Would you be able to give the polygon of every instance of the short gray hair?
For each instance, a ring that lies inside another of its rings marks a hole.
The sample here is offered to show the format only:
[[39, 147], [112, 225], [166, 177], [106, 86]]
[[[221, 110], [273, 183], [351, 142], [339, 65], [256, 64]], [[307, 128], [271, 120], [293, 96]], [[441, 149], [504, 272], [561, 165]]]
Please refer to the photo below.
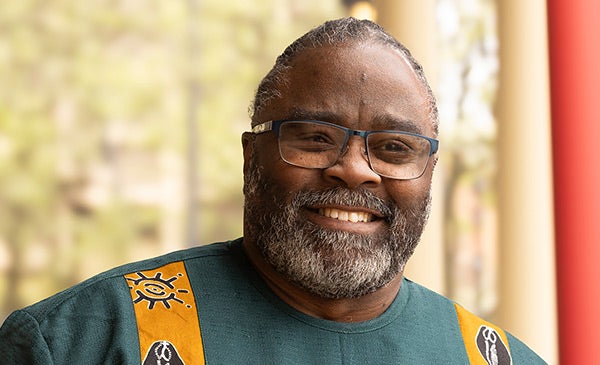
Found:
[[358, 43], [372, 41], [388, 46], [398, 51], [407, 59], [418, 78], [427, 90], [429, 98], [430, 114], [435, 134], [438, 133], [439, 118], [436, 100], [427, 80], [422, 67], [414, 58], [406, 47], [385, 31], [382, 27], [371, 21], [348, 17], [335, 20], [328, 21], [308, 32], [289, 45], [277, 59], [273, 67], [259, 84], [251, 109], [252, 127], [262, 121], [255, 119], [256, 115], [273, 99], [281, 97], [281, 87], [287, 83], [287, 73], [294, 58], [303, 51], [329, 45], [336, 45], [353, 42]]

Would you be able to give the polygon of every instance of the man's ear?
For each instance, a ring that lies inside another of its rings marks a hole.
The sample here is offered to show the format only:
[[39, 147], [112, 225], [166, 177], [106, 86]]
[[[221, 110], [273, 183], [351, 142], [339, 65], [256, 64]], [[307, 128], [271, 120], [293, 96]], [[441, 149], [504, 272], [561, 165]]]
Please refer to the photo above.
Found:
[[244, 132], [241, 137], [241, 139], [243, 151], [244, 162], [243, 169], [244, 174], [246, 174], [248, 165], [249, 165], [250, 159], [252, 158], [254, 145], [254, 134], [253, 134], [249, 132]]

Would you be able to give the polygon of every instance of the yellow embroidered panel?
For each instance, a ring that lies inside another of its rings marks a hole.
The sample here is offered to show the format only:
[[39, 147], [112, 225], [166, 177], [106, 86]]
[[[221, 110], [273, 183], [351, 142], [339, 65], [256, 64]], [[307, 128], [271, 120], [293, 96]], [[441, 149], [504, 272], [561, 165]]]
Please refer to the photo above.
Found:
[[131, 273], [124, 276], [128, 283], [133, 301], [139, 336], [141, 358], [142, 364], [183, 364], [188, 365], [205, 364], [201, 334], [196, 305], [189, 279], [183, 262], [175, 262], [156, 269]]
[[512, 361], [507, 337], [504, 331], [498, 327], [482, 319], [471, 313], [459, 305], [455, 304], [456, 311], [467, 354], [471, 365], [511, 365]]

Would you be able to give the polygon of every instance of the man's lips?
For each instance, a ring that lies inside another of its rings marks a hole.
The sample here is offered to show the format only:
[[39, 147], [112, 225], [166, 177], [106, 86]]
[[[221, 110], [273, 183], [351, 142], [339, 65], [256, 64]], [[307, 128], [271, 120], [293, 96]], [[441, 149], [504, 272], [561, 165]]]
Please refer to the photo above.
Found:
[[368, 212], [362, 211], [347, 210], [335, 208], [319, 208], [318, 211], [319, 214], [326, 217], [336, 219], [341, 221], [354, 222], [352, 223], [363, 222], [371, 222], [374, 218], [374, 214]]
[[306, 207], [305, 212], [308, 213], [307, 217], [311, 222], [329, 230], [340, 231], [348, 231], [360, 234], [372, 234], [381, 228], [385, 218], [380, 212], [363, 207], [321, 205], [319, 206]]

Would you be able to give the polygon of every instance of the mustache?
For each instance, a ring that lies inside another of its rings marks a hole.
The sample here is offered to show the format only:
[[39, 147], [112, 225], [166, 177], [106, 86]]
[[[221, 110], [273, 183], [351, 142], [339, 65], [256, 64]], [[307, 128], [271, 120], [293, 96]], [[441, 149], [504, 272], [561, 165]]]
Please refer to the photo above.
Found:
[[353, 189], [349, 189], [341, 187], [335, 187], [317, 191], [300, 191], [291, 199], [291, 205], [297, 208], [305, 206], [324, 205], [342, 205], [362, 207], [378, 212], [387, 220], [392, 217], [396, 207], [394, 203], [383, 199], [377, 196], [372, 192], [363, 188]]

